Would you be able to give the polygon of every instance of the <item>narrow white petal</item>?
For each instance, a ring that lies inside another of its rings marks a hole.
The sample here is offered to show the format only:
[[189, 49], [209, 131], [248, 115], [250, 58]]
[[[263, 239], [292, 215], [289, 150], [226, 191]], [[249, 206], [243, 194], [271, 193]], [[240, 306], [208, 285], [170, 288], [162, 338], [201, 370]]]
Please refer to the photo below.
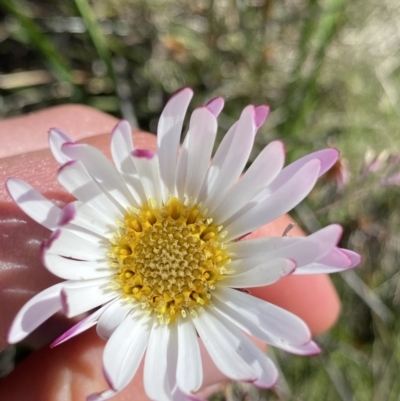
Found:
[[278, 250], [289, 248], [310, 237], [296, 237], [298, 236], [291, 237], [287, 236], [281, 237], [266, 237], [250, 239], [243, 238], [245, 239], [226, 244], [226, 251], [235, 259], [242, 259], [251, 258], [259, 254], [269, 254]]
[[103, 314], [100, 316], [98, 324], [96, 329], [99, 336], [104, 339], [108, 339], [129, 313], [134, 309], [135, 309], [136, 305], [123, 299], [116, 299], [115, 301], [108, 304]]
[[100, 393], [96, 393], [89, 395], [86, 399], [86, 401], [105, 401], [111, 399], [119, 392], [109, 389]]
[[176, 372], [177, 383], [180, 389], [186, 393], [190, 393], [199, 389], [202, 383], [203, 378], [202, 369], [202, 364], [198, 339], [193, 323], [190, 317], [185, 318], [187, 319], [181, 319], [178, 323], [178, 336], [179, 346], [178, 353], [177, 374]]
[[98, 261], [79, 261], [67, 258], [54, 254], [44, 252], [42, 258], [43, 263], [50, 272], [59, 277], [68, 280], [86, 280], [104, 277], [108, 277], [116, 273], [109, 265], [108, 260]]
[[309, 329], [305, 323], [295, 315], [279, 307], [237, 290], [220, 286], [215, 292], [218, 298], [232, 309], [236, 309], [240, 313], [246, 316], [259, 325], [262, 330], [282, 340], [295, 344], [303, 344], [309, 342], [311, 338], [311, 334]]
[[320, 160], [312, 160], [306, 164], [283, 185], [279, 189], [266, 199], [261, 202], [251, 209], [240, 215], [224, 228], [228, 233], [225, 239], [227, 242], [253, 231], [257, 228], [270, 222], [289, 211], [303, 200], [308, 194], [314, 186], [317, 179], [320, 167]]
[[43, 244], [43, 252], [50, 253], [80, 260], [105, 260], [108, 251], [109, 245], [104, 239], [104, 244], [98, 244], [87, 241], [71, 232], [65, 229], [61, 229], [54, 232]]
[[151, 327], [150, 318], [143, 313], [138, 316], [128, 315], [115, 330], [106, 344], [103, 355], [103, 363], [106, 379], [110, 386], [115, 391], [120, 391], [130, 382], [136, 373], [142, 359], [148, 343], [148, 339]]
[[283, 340], [280, 338], [273, 335], [268, 331], [268, 327], [260, 326], [257, 321], [257, 319], [252, 318], [252, 314], [246, 313], [246, 311], [227, 304], [219, 299], [219, 293], [216, 291], [213, 295], [213, 305], [216, 310], [230, 320], [242, 330], [252, 336], [268, 344], [298, 355], [317, 355], [320, 351], [319, 347], [311, 341], [304, 344], [293, 344]]
[[232, 185], [236, 182], [243, 170], [247, 161], [253, 146], [254, 138], [257, 129], [254, 118], [255, 117], [254, 106], [249, 106], [244, 109], [236, 127], [233, 138], [228, 151], [221, 165], [216, 165], [213, 160], [210, 168], [217, 171], [217, 176], [212, 184], [208, 184], [208, 192], [207, 197], [204, 201], [204, 209], [214, 210], [224, 198]]
[[227, 275], [222, 278], [221, 285], [236, 288], [248, 288], [269, 285], [279, 280], [283, 277], [292, 273], [296, 269], [296, 264], [292, 259], [276, 258], [268, 261], [262, 264], [252, 268], [244, 272], [238, 272], [238, 274]]
[[27, 215], [40, 224], [49, 229], [52, 230], [56, 229], [61, 216], [61, 209], [56, 206], [44, 197], [28, 184], [21, 180], [13, 178], [7, 180], [6, 187], [10, 195], [14, 201]]
[[213, 99], [206, 103], [205, 107], [211, 111], [215, 117], [218, 117], [224, 106], [224, 99], [221, 97], [217, 97]]
[[155, 323], [151, 329], [146, 355], [144, 369], [144, 385], [147, 396], [153, 400], [162, 401], [170, 401], [172, 390], [168, 378], [168, 347], [170, 332], [168, 325]]
[[162, 203], [162, 197], [160, 175], [160, 168], [158, 159], [157, 155], [153, 152], [149, 150], [141, 149], [135, 149], [131, 154], [134, 163], [141, 181], [147, 199], [154, 199], [160, 207]]
[[80, 161], [85, 167], [90, 174], [110, 196], [124, 208], [131, 206], [134, 201], [123, 180], [118, 172], [106, 156], [98, 149], [86, 144], [65, 144], [62, 148], [63, 152], [72, 159]]
[[212, 215], [216, 223], [225, 221], [247, 204], [252, 201], [254, 197], [260, 193], [277, 175], [281, 170], [283, 166], [285, 158], [285, 153], [283, 145], [280, 141], [274, 141], [269, 144], [260, 154], [237, 184], [232, 187], [230, 191], [227, 192], [226, 197], [214, 211], [209, 211]]
[[199, 196], [199, 202], [203, 202], [207, 197], [211, 189], [214, 185], [219, 173], [221, 167], [226, 159], [235, 136], [235, 132], [238, 124], [238, 122], [235, 122], [225, 135], [222, 140], [211, 162], [209, 167], [201, 190]]
[[50, 344], [51, 349], [52, 348], [63, 343], [72, 338], [87, 330], [93, 326], [97, 323], [100, 316], [103, 312], [105, 307], [102, 307], [79, 322], [69, 329]]
[[301, 266], [300, 270], [297, 274], [312, 274], [331, 273], [342, 272], [346, 270], [354, 267], [359, 264], [361, 259], [359, 255], [354, 252], [344, 249], [334, 247], [331, 251], [313, 263]]
[[[326, 255], [331, 253], [339, 240], [342, 233], [342, 228], [338, 225], [330, 225], [307, 237], [295, 237], [293, 242], [283, 241], [287, 237], [280, 238], [281, 244], [277, 241], [274, 241], [276, 246], [273, 248], [268, 247], [268, 241], [263, 241], [254, 240], [242, 241], [243, 245], [234, 248], [239, 251], [239, 255], [248, 255], [243, 259], [234, 260], [229, 267], [231, 269], [242, 269], [251, 268], [267, 260], [278, 258], [290, 258], [296, 262], [296, 270], [304, 266], [317, 261]], [[263, 243], [267, 245], [263, 250]], [[255, 241], [254, 247], [250, 244]], [[252, 255], [248, 252], [252, 250]], [[248, 243], [246, 248], [246, 241]]]
[[64, 283], [61, 293], [62, 307], [64, 314], [68, 317], [73, 317], [107, 303], [118, 296], [117, 292], [110, 288], [110, 282], [109, 278], [100, 278], [96, 279], [83, 281], [68, 281]]
[[178, 151], [183, 123], [188, 106], [193, 95], [193, 91], [188, 88], [184, 88], [173, 96], [168, 102], [163, 111], [158, 122], [157, 135], [158, 154], [160, 167], [161, 181], [163, 185], [163, 197], [165, 203], [169, 194], [175, 194], [175, 179]]
[[189, 129], [185, 141], [187, 144], [185, 148], [187, 151], [187, 165], [184, 196], [196, 202], [199, 193], [205, 177], [210, 160], [217, 130], [217, 122], [215, 117], [206, 107], [202, 107], [195, 110], [192, 114]]
[[267, 355], [263, 352], [240, 330], [232, 322], [217, 312], [214, 316], [219, 320], [221, 320], [225, 328], [229, 333], [233, 333], [239, 341], [243, 357], [247, 364], [252, 367], [256, 374], [256, 379], [252, 382], [256, 385], [263, 388], [268, 388], [273, 386], [276, 382], [278, 378], [278, 371], [273, 363]]
[[12, 344], [16, 343], [22, 340], [45, 321], [62, 308], [61, 299], [60, 295], [63, 283], [59, 283], [44, 290], [33, 297], [19, 310], [11, 325], [8, 335], [8, 342]]
[[290, 353], [297, 355], [306, 356], [311, 356], [320, 354], [321, 350], [319, 346], [314, 342], [313, 341], [309, 341], [308, 343], [297, 345], [292, 344], [282, 341], [276, 340], [275, 342], [271, 342], [272, 345]]
[[108, 219], [104, 218], [104, 215], [98, 212], [94, 209], [87, 205], [79, 201], [75, 201], [67, 205], [74, 209], [72, 218], [68, 222], [64, 227], [72, 231], [76, 230], [76, 227], [80, 227], [101, 237], [108, 238], [108, 239], [113, 237], [118, 229], [119, 228], [116, 222], [111, 223]]
[[129, 158], [130, 160], [130, 154], [134, 149], [132, 137], [132, 133], [130, 125], [128, 121], [122, 120], [117, 124], [112, 132], [111, 137], [111, 152], [113, 159], [115, 165], [119, 172], [124, 172], [124, 165]]
[[88, 205], [104, 216], [104, 218], [113, 223], [117, 220], [122, 220], [124, 216], [124, 209], [122, 208], [111, 199], [108, 196], [93, 179], [81, 162], [71, 161], [61, 167], [58, 173], [58, 180], [62, 186], [79, 200]]
[[122, 121], [117, 124], [112, 133], [111, 142], [111, 152], [116, 167], [135, 201], [131, 206], [139, 206], [146, 202], [146, 197], [139, 177], [135, 166], [132, 159], [131, 154], [134, 149], [134, 144], [133, 144], [131, 127], [127, 121]]
[[62, 146], [66, 143], [74, 143], [73, 139], [69, 137], [66, 133], [61, 130], [57, 128], [52, 128], [49, 132], [49, 146], [52, 153], [54, 157], [61, 166], [70, 160], [70, 158], [62, 152]]
[[248, 239], [244, 239], [239, 241], [233, 242], [227, 244], [225, 249], [231, 257], [240, 259], [245, 258], [253, 257], [255, 254], [266, 253], [297, 243], [300, 237], [262, 237], [264, 238]]
[[241, 340], [237, 335], [236, 330], [230, 331], [222, 320], [214, 316], [212, 308], [207, 308], [207, 312], [200, 313], [198, 317], [192, 320], [202, 341], [212, 359], [220, 371], [233, 380], [244, 381], [251, 381], [255, 380], [257, 376], [255, 371], [251, 368], [245, 360], [245, 351]]
[[305, 165], [312, 160], [320, 160], [321, 164], [321, 167], [319, 171], [319, 176], [323, 175], [326, 171], [330, 169], [336, 161], [338, 159], [339, 153], [336, 149], [330, 148], [311, 153], [297, 160], [286, 167], [282, 171], [270, 186], [269, 185], [268, 191], [271, 193], [275, 191], [291, 178], [293, 175]]

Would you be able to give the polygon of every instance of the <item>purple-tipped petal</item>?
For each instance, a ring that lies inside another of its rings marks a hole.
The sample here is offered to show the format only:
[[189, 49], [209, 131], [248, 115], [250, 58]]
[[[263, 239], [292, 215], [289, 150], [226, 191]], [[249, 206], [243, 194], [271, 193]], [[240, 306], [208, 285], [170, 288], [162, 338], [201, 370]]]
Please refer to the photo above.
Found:
[[132, 132], [131, 127], [128, 121], [122, 120], [116, 125], [111, 134], [111, 153], [115, 164], [118, 170], [121, 172], [126, 159], [129, 157], [130, 152], [132, 152], [134, 148], [132, 137]]
[[91, 176], [107, 193], [107, 195], [117, 202], [124, 209], [131, 206], [133, 199], [122, 178], [115, 167], [107, 157], [98, 149], [87, 144], [78, 143], [73, 145], [69, 144], [63, 144], [62, 151], [73, 160], [77, 160], [83, 164], [85, 168]]
[[62, 165], [63, 164], [70, 160], [70, 158], [62, 152], [62, 146], [66, 143], [75, 143], [72, 138], [69, 137], [66, 133], [61, 130], [57, 128], [51, 128], [49, 131], [49, 146], [52, 153], [57, 162]]
[[218, 117], [224, 106], [224, 99], [221, 97], [216, 97], [208, 102], [205, 106], [215, 117]]
[[319, 172], [319, 176], [323, 175], [323, 174], [333, 166], [337, 160], [339, 156], [339, 150], [332, 148], [326, 149], [314, 152], [303, 157], [292, 163], [283, 169], [273, 182], [268, 186], [268, 192], [271, 193], [275, 191], [279, 188], [285, 183], [299, 170], [306, 164], [312, 160], [320, 160], [321, 166]]
[[62, 209], [60, 219], [58, 223], [59, 227], [60, 225], [61, 227], [66, 225], [73, 220], [76, 215], [76, 208], [74, 204], [73, 203], [69, 203]]
[[160, 170], [162, 185], [162, 189], [164, 202], [166, 202], [169, 195], [175, 193], [176, 167], [180, 140], [184, 119], [188, 106], [193, 95], [193, 91], [189, 88], [183, 88], [171, 97], [164, 109], [159, 119], [157, 131], [157, 143], [158, 149], [157, 153], [159, 158]]
[[30, 185], [19, 179], [11, 178], [6, 181], [6, 189], [11, 197], [21, 210], [22, 210], [30, 217], [38, 223], [51, 230], [57, 229], [61, 214], [61, 209], [59, 208], [43, 196], [32, 187]]
[[41, 292], [28, 301], [20, 310], [14, 319], [12, 324], [8, 333], [8, 341], [11, 345], [22, 340], [49, 318], [61, 309], [61, 304], [60, 293], [64, 283], [59, 283]]
[[257, 129], [261, 127], [263, 125], [269, 114], [270, 110], [269, 106], [265, 105], [262, 105], [255, 108], [255, 117], [254, 115], [255, 123]]
[[88, 401], [105, 401], [110, 399], [115, 396], [118, 392], [111, 389], [109, 389], [100, 393], [95, 393], [90, 395], [85, 399]]
[[154, 152], [144, 149], [138, 149], [131, 152], [132, 159], [141, 182], [145, 195], [147, 199], [152, 199], [156, 201], [158, 205], [162, 205], [162, 186], [160, 174], [160, 168], [158, 156]]
[[142, 158], [149, 160], [152, 160], [156, 155], [155, 153], [150, 150], [146, 149], [136, 149], [132, 151], [131, 154], [133, 157]]
[[354, 267], [358, 266], [361, 262], [362, 260], [362, 256], [353, 251], [341, 248], [340, 247], [340, 251], [346, 255], [350, 260], [351, 261], [351, 265], [348, 267]]
[[50, 348], [53, 348], [63, 343], [72, 338], [85, 331], [96, 324], [103, 310], [101, 308], [95, 312], [85, 318], [69, 329], [60, 336], [50, 344]]
[[206, 175], [209, 164], [217, 130], [217, 122], [213, 113], [206, 107], [200, 107], [195, 110], [191, 116], [189, 129], [184, 142], [178, 163], [177, 180], [177, 189], [179, 197], [185, 197], [192, 200], [196, 203], [198, 195]]
[[68, 317], [73, 317], [102, 305], [104, 305], [116, 298], [119, 294], [114, 290], [110, 289], [110, 279], [108, 278], [102, 278], [90, 280], [78, 281], [68, 281], [64, 283], [61, 293], [61, 303], [64, 314]]

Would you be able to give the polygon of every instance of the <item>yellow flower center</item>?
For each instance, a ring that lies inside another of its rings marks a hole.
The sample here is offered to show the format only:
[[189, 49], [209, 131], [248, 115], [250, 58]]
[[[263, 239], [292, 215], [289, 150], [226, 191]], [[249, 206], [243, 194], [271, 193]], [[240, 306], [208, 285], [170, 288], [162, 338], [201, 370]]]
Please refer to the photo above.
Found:
[[229, 261], [229, 257], [222, 249], [220, 241], [223, 236], [220, 227], [211, 224], [213, 220], [204, 218], [199, 211], [199, 206], [188, 207], [175, 198], [171, 198], [167, 204], [160, 208], [152, 207], [151, 203], [145, 205], [139, 210], [135, 210], [126, 214], [121, 230], [117, 233], [112, 241], [109, 256], [112, 264], [118, 271], [114, 280], [126, 298], [137, 301], [150, 313], [155, 312], [162, 323], [174, 322], [180, 313], [184, 318], [188, 312], [195, 316], [198, 310], [209, 304], [216, 281], [220, 280], [225, 270], [225, 264]]

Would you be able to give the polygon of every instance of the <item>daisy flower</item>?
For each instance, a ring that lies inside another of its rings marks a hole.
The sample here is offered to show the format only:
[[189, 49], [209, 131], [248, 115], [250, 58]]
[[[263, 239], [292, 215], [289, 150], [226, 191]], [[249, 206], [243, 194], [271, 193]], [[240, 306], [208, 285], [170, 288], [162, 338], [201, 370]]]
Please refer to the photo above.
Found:
[[186, 111], [193, 94], [187, 87], [173, 96], [160, 116], [157, 135], [158, 152], [134, 148], [129, 124], [123, 120], [116, 126], [111, 136], [111, 152], [115, 166], [97, 149], [88, 145], [75, 143], [68, 135], [57, 129], [50, 130], [50, 149], [61, 166], [58, 172], [58, 182], [77, 199], [60, 209], [23, 181], [13, 178], [7, 181], [8, 192], [19, 207], [33, 219], [53, 232], [40, 248], [43, 265], [55, 275], [66, 280], [43, 291], [26, 303], [15, 318], [9, 332], [9, 343], [19, 342], [52, 315], [60, 311], [70, 318], [91, 311], [86, 317], [53, 342], [53, 347], [96, 325], [98, 335], [107, 340], [103, 356], [103, 370], [110, 388], [100, 393], [89, 396], [88, 400], [106, 400], [120, 391], [131, 381], [144, 357], [144, 387], [149, 398], [159, 401], [193, 399], [202, 382], [201, 341], [218, 368], [230, 379], [249, 382], [264, 388], [273, 387], [278, 375], [275, 365], [247, 336], [253, 336], [271, 345], [296, 354], [307, 355], [319, 353], [306, 324], [292, 313], [252, 296], [244, 289], [271, 284], [288, 274], [330, 273], [347, 269], [359, 264], [359, 256], [353, 252], [336, 247], [341, 234], [341, 227], [333, 224], [305, 238], [281, 237], [246, 239], [246, 235], [289, 211], [306, 197], [319, 177], [336, 162], [339, 153], [332, 148], [310, 154], [283, 168], [285, 154], [282, 142], [274, 141], [264, 149], [244, 175], [240, 178], [251, 151], [257, 130], [264, 123], [269, 111], [267, 106], [248, 106], [228, 132], [211, 160], [217, 128], [217, 117], [225, 104], [220, 97], [212, 100], [192, 113], [187, 134], [180, 150], [180, 138]]

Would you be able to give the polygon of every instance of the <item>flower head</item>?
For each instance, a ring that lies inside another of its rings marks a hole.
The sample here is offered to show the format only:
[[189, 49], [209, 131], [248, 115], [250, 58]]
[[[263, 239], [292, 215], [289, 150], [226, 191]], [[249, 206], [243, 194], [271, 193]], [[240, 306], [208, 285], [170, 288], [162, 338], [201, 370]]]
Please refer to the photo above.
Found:
[[12, 199], [34, 220], [53, 231], [42, 247], [42, 262], [49, 271], [66, 280], [39, 293], [24, 306], [15, 318], [9, 333], [9, 341], [13, 343], [21, 340], [58, 310], [71, 317], [93, 310], [89, 315], [53, 342], [55, 346], [95, 325], [100, 336], [108, 340], [103, 355], [104, 370], [110, 389], [90, 396], [89, 400], [105, 400], [124, 388], [134, 376], [142, 359], [145, 358], [144, 382], [147, 395], [154, 400], [196, 399], [193, 393], [201, 387], [202, 367], [199, 344], [200, 338], [217, 367], [227, 376], [235, 380], [250, 381], [261, 387], [272, 387], [277, 380], [277, 370], [271, 360], [248, 339], [246, 333], [292, 353], [303, 355], [319, 353], [319, 348], [311, 339], [310, 331], [303, 321], [288, 311], [258, 299], [240, 289], [269, 285], [286, 275], [341, 271], [359, 264], [358, 254], [335, 247], [342, 232], [339, 226], [331, 225], [305, 238], [281, 237], [246, 239], [246, 235], [292, 209], [311, 191], [318, 177], [337, 161], [338, 151], [331, 149], [315, 152], [284, 168], [284, 149], [281, 141], [272, 142], [265, 148], [244, 175], [240, 178], [252, 148], [255, 134], [268, 115], [268, 106], [247, 106], [238, 120], [227, 133], [210, 162], [217, 128], [217, 117], [223, 106], [223, 99], [216, 98], [193, 112], [185, 139], [179, 152], [180, 136], [186, 111], [193, 92], [186, 88], [177, 93], [168, 103], [158, 122], [158, 153], [134, 148], [129, 124], [122, 120], [112, 132], [111, 151], [115, 166], [98, 150], [88, 145], [75, 143], [62, 130], [50, 130], [50, 147], [59, 164], [58, 181], [77, 199], [61, 209], [46, 199], [26, 183], [17, 179], [8, 180], [7, 187]]

